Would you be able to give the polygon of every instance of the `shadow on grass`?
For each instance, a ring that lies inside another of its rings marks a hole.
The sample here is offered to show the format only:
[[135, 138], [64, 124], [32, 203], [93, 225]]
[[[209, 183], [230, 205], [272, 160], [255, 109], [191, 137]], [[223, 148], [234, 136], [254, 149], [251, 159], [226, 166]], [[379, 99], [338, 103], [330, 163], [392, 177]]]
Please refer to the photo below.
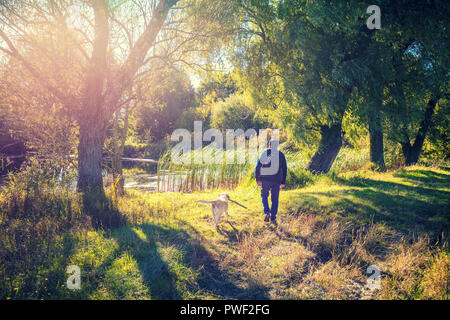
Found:
[[[199, 296], [215, 297], [219, 299], [268, 299], [268, 290], [262, 287], [258, 293], [252, 288], [247, 289], [236, 286], [224, 271], [220, 269], [217, 262], [198, 240], [183, 230], [151, 224], [144, 224], [136, 226], [126, 226], [111, 232], [110, 237], [116, 240], [119, 245], [119, 251], [114, 254], [116, 258], [126, 253], [130, 254], [136, 262], [152, 299], [162, 299], [166, 300], [191, 298]], [[117, 291], [116, 295], [120, 297], [121, 293]]]
[[12, 254], [6, 257], [2, 256], [8, 262], [0, 274], [0, 299], [17, 299], [21, 300], [25, 299], [60, 299], [64, 298], [79, 297], [71, 292], [69, 293], [60, 286], [67, 277], [64, 267], [69, 265], [69, 258], [74, 248], [75, 241], [69, 232], [65, 232], [60, 239], [48, 240], [45, 242], [40, 239], [36, 239], [34, 247], [37, 252], [40, 248], [41, 254], [33, 254], [23, 253], [16, 256]]
[[222, 235], [227, 237], [229, 242], [237, 242], [241, 240], [243, 235], [244, 234], [237, 229], [235, 227], [232, 223], [228, 221], [227, 224], [233, 229], [229, 230], [225, 229], [227, 228], [219, 227], [216, 229], [218, 233]]
[[399, 177], [410, 183], [418, 185], [432, 186], [438, 188], [450, 187], [450, 175], [439, 173], [434, 171], [426, 170], [410, 170], [408, 171], [400, 171], [394, 174], [394, 177]]
[[[105, 230], [108, 238], [113, 239], [118, 243], [119, 249], [108, 257], [93, 273], [103, 274], [115, 266], [120, 258], [127, 254], [132, 257], [136, 263], [145, 286], [152, 299], [162, 299], [166, 300], [192, 298], [199, 296], [204, 296], [228, 299], [268, 299], [268, 289], [261, 287], [251, 286], [247, 289], [238, 287], [225, 271], [221, 270], [217, 262], [199, 241], [203, 237], [191, 226], [179, 220], [177, 229], [156, 224], [129, 225], [119, 210], [115, 208], [113, 201], [103, 192], [86, 192], [83, 196], [83, 211], [91, 218], [92, 224], [96, 230]], [[121, 280], [113, 278], [112, 284], [106, 284], [114, 297], [120, 299], [128, 297], [134, 286], [139, 287], [140, 294], [132, 295], [140, 298], [144, 296], [145, 288], [130, 278]], [[89, 278], [91, 291], [95, 291], [100, 284], [102, 277], [96, 278]], [[118, 271], [118, 277], [122, 276], [122, 271]], [[239, 231], [232, 226], [234, 233]]]
[[301, 194], [309, 198], [327, 197], [331, 202], [328, 212], [336, 211], [357, 221], [370, 222], [383, 222], [397, 231], [406, 232], [424, 232], [432, 236], [441, 236], [443, 232], [447, 236], [450, 229], [450, 192], [438, 189], [450, 186], [450, 175], [424, 170], [413, 170], [401, 172], [395, 175], [414, 185], [409, 185], [387, 181], [382, 181], [359, 177], [349, 179], [335, 178], [339, 184], [357, 188], [330, 192], [316, 192]]
[[115, 206], [112, 199], [106, 195], [103, 189], [94, 189], [89, 191], [85, 191], [82, 195], [82, 209], [85, 214], [91, 218], [92, 226], [96, 229], [110, 229], [117, 228], [123, 226], [126, 222], [121, 212]]

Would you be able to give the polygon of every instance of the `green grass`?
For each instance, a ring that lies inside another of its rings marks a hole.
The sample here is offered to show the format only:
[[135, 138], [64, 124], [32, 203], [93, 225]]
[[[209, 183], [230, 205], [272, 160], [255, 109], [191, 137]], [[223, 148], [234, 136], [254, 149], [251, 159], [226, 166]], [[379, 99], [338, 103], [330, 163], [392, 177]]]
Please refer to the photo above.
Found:
[[[217, 231], [214, 227], [208, 206], [195, 201], [213, 199], [224, 190], [187, 193], [152, 193], [130, 190], [114, 204], [127, 223], [110, 231], [93, 229], [83, 215], [74, 214], [83, 210], [77, 195], [67, 194], [62, 190], [39, 194], [40, 202], [26, 203], [26, 193], [3, 193], [0, 202], [1, 253], [0, 278], [0, 299], [32, 298], [37, 299], [337, 299], [448, 299], [449, 257], [447, 242], [450, 206], [450, 170], [415, 166], [404, 170], [379, 173], [364, 171], [309, 177], [305, 187], [282, 191], [280, 198], [279, 228], [269, 226], [262, 221], [259, 190], [252, 183], [244, 181], [239, 187], [227, 191], [233, 199], [245, 205], [249, 209], [230, 204], [230, 224], [223, 221]], [[79, 265], [82, 273], [81, 291], [72, 291], [65, 288], [66, 269], [69, 264]], [[364, 289], [368, 265], [377, 265], [382, 271], [382, 289], [373, 292]], [[26, 238], [31, 249], [19, 245]], [[35, 213], [32, 217], [23, 218], [31, 210]], [[15, 217], [13, 212], [23, 212], [22, 217]]]

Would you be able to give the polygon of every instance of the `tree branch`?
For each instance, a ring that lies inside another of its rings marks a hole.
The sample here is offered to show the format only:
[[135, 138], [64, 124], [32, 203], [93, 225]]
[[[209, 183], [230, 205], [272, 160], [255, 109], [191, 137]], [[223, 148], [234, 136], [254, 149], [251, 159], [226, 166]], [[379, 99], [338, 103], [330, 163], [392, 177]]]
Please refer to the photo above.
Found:
[[132, 85], [132, 81], [136, 73], [142, 66], [148, 51], [152, 46], [165, 21], [169, 11], [179, 0], [161, 0], [153, 11], [151, 20], [145, 30], [131, 49], [128, 57], [121, 67], [118, 71], [116, 76], [112, 78], [108, 85], [106, 97], [108, 97], [107, 106], [109, 109], [109, 114], [112, 114], [117, 108], [117, 103], [120, 97], [125, 90]]
[[70, 99], [59, 90], [51, 84], [47, 78], [43, 76], [41, 72], [31, 65], [19, 52], [7, 35], [0, 28], [0, 36], [6, 43], [10, 50], [11, 51], [5, 50], [1, 50], [7, 53], [14, 58], [21, 62], [34, 78], [41, 82], [44, 87], [45, 87], [60, 100], [63, 104], [67, 105]]

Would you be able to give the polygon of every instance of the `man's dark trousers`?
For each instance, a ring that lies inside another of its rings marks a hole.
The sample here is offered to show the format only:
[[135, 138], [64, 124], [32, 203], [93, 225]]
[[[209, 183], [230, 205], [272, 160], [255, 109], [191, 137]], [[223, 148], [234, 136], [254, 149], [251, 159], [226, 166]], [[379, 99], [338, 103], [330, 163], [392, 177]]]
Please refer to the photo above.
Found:
[[[261, 195], [262, 201], [265, 215], [270, 213], [271, 216], [271, 220], [275, 220], [277, 215], [279, 199], [280, 188], [280, 184], [278, 181], [274, 181], [263, 179], [262, 178]], [[268, 201], [269, 191], [271, 194], [271, 207], [269, 207]]]

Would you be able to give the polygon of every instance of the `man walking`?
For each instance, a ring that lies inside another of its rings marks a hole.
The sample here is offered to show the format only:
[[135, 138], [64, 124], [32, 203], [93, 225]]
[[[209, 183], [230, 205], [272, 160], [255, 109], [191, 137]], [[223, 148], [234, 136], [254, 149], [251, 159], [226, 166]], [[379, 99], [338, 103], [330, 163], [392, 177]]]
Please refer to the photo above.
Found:
[[[255, 177], [258, 185], [261, 186], [261, 197], [265, 216], [264, 221], [274, 223], [272, 224], [277, 225], [276, 218], [278, 207], [279, 195], [280, 189], [284, 188], [286, 180], [287, 168], [286, 160], [284, 154], [278, 150], [278, 140], [271, 140], [269, 143], [269, 147], [267, 150], [263, 151], [258, 160], [255, 170]], [[268, 201], [269, 191], [271, 194], [271, 207], [269, 207]]]

